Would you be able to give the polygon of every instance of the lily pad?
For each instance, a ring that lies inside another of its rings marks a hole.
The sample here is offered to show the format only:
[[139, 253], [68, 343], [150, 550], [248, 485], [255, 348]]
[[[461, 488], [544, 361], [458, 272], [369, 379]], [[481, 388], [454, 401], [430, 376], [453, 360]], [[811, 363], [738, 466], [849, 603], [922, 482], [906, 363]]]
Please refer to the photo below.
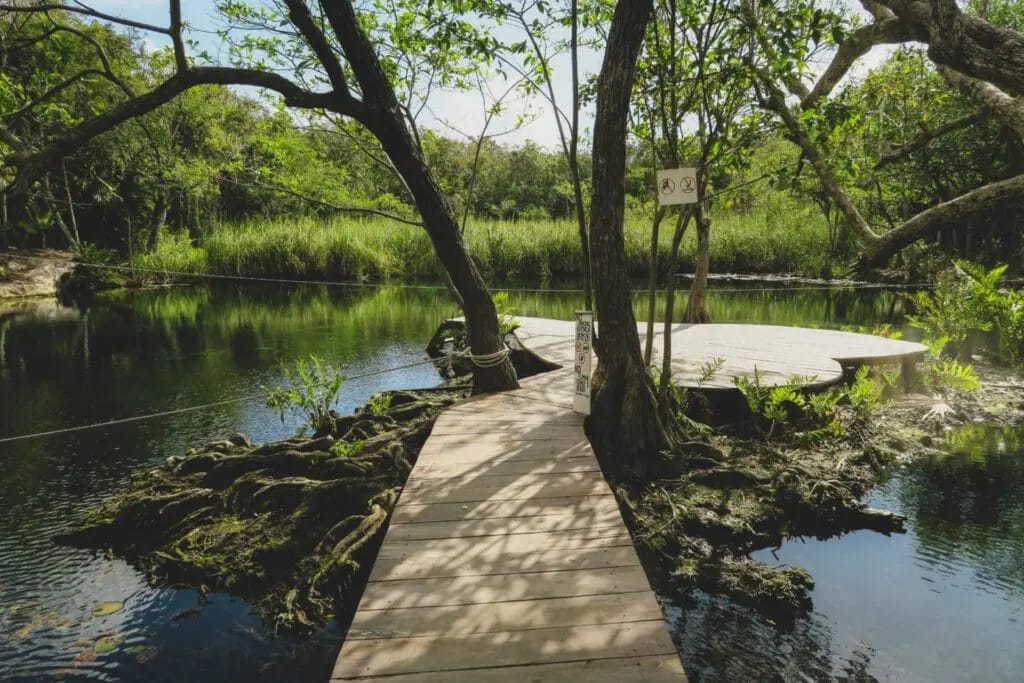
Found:
[[139, 664], [144, 664], [153, 659], [157, 653], [157, 647], [149, 645], [134, 645], [125, 650], [126, 653], [133, 656]]
[[73, 663], [78, 666], [96, 661], [97, 657], [96, 653], [90, 649], [85, 651], [81, 652], [72, 659]]
[[117, 649], [121, 643], [121, 639], [116, 637], [101, 637], [94, 643], [94, 650], [96, 654], [107, 654]]
[[125, 603], [116, 601], [110, 601], [101, 603], [92, 610], [93, 617], [103, 617], [118, 613], [123, 609]]

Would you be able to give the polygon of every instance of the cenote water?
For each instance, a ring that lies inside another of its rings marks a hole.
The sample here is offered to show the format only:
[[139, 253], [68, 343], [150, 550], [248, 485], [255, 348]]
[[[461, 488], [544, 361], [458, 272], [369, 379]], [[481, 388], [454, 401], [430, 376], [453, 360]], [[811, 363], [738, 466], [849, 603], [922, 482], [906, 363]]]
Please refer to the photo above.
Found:
[[[244, 601], [213, 592], [203, 601], [195, 590], [151, 587], [130, 565], [94, 553], [55, 546], [50, 536], [74, 523], [109, 493], [127, 486], [132, 476], [190, 448], [240, 430], [261, 441], [290, 435], [298, 424], [281, 420], [258, 399], [228, 402], [282, 382], [281, 362], [314, 353], [349, 374], [337, 409], [347, 412], [381, 389], [434, 386], [440, 381], [421, 350], [440, 320], [454, 311], [444, 291], [407, 288], [362, 289], [231, 285], [117, 293], [79, 310], [48, 304], [0, 308], [0, 438], [222, 402], [211, 409], [173, 413], [161, 418], [0, 444], [0, 679], [11, 682], [85, 678], [113, 681], [327, 681], [343, 633], [330, 625], [306, 641], [271, 636]], [[805, 566], [816, 578], [814, 615], [784, 634], [747, 611], [723, 601], [700, 597], [668, 608], [690, 680], [819, 680], [835, 678], [897, 680], [1019, 680], [1024, 664], [1024, 472], [1020, 434], [980, 430], [957, 437], [957, 453], [903, 469], [872, 494], [872, 504], [907, 514], [909, 533], [891, 538], [865, 531], [827, 542], [791, 542], [763, 560]], [[888, 322], [898, 313], [899, 299], [888, 294], [800, 289], [782, 292], [719, 292], [710, 299], [715, 320], [832, 326]], [[571, 318], [578, 294], [513, 292], [512, 302], [521, 315]], [[97, 654], [79, 645], [105, 635], [121, 643], [115, 650]], [[112, 603], [111, 614], [93, 614], [104, 603]]]

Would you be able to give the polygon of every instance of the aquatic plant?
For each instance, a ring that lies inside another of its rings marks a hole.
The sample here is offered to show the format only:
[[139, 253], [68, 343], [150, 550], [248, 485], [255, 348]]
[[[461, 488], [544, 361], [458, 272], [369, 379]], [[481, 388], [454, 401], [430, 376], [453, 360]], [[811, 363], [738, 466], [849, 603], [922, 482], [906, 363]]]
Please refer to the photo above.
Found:
[[311, 354], [306, 358], [297, 359], [292, 366], [282, 365], [282, 371], [287, 381], [291, 382], [293, 386], [272, 388], [261, 386], [265, 393], [267, 406], [277, 410], [283, 423], [288, 412], [298, 412], [304, 417], [306, 425], [318, 436], [328, 432], [333, 422], [333, 406], [344, 381], [344, 376], [337, 372], [326, 371], [320, 358]]
[[922, 291], [907, 296], [916, 311], [907, 318], [911, 324], [924, 332], [924, 342], [934, 354], [950, 356], [963, 360], [969, 360], [973, 352], [973, 338], [976, 334], [994, 331], [997, 335], [1000, 354], [1007, 362], [1017, 365], [1024, 363], [1024, 293], [1003, 287], [1001, 283], [1008, 267], [1000, 266], [990, 269], [965, 261], [957, 261], [955, 267], [942, 273], [931, 291]]

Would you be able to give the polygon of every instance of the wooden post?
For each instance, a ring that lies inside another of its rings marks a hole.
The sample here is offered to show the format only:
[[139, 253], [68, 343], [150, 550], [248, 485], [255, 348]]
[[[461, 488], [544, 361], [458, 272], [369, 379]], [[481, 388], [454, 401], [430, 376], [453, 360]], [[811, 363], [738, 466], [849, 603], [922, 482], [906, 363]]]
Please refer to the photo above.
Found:
[[904, 391], [908, 393], [916, 386], [918, 378], [917, 368], [917, 364], [915, 360], [908, 358], [901, 361], [901, 378]]

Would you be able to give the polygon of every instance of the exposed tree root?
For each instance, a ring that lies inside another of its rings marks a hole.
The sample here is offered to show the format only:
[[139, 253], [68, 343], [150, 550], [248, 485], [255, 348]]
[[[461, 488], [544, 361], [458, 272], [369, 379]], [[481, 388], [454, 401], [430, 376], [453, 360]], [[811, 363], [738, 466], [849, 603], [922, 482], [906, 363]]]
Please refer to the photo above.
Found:
[[877, 428], [861, 427], [831, 442], [801, 449], [789, 443], [742, 436], [716, 437], [713, 443], [686, 444], [665, 461], [661, 479], [621, 486], [618, 493], [633, 517], [631, 523], [644, 555], [670, 583], [669, 588], [682, 592], [696, 588], [723, 595], [755, 608], [778, 623], [788, 623], [810, 610], [813, 581], [802, 568], [771, 567], [748, 558], [752, 551], [779, 546], [787, 536], [809, 536], [826, 538], [862, 528], [888, 533], [903, 531], [903, 517], [867, 507], [860, 500], [894, 458], [890, 450], [876, 447], [886, 434]]
[[344, 604], [346, 593], [361, 561], [371, 557], [400, 490], [437, 414], [463, 392], [449, 391], [392, 392], [390, 409], [377, 416], [364, 407], [351, 416], [337, 416], [330, 432], [311, 439], [291, 439], [254, 446], [242, 435], [209, 444], [183, 458], [174, 457], [136, 482], [130, 491], [116, 495], [88, 515], [84, 525], [56, 538], [59, 543], [108, 550], [133, 562], [154, 582], [229, 591], [252, 601], [275, 630], [307, 631], [323, 623]]

